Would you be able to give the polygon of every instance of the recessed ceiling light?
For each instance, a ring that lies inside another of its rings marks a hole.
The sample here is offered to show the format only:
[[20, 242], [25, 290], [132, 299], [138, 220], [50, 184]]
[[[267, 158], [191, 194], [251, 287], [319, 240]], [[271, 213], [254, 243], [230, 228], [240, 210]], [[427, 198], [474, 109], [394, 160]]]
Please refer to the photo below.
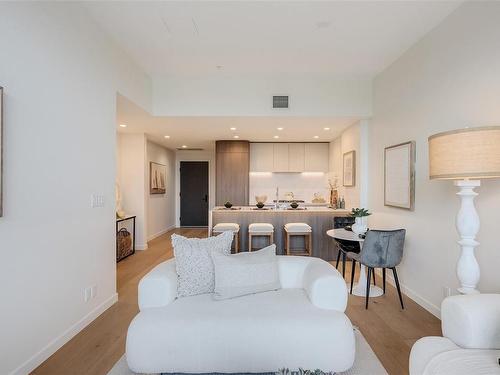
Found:
[[320, 137], [316, 135], [312, 138], [318, 139]]
[[187, 145], [183, 145], [180, 147], [184, 148], [187, 148]]
[[234, 135], [233, 138], [237, 139], [240, 137], [238, 135]]
[[237, 129], [235, 127], [231, 127], [230, 129], [231, 131], [235, 131]]
[[168, 139], [171, 137], [169, 135], [165, 135], [164, 138]]
[[328, 127], [322, 128], [326, 131], [329, 131], [331, 129]]
[[330, 21], [318, 21], [320, 22], [316, 22], [316, 26], [318, 29], [325, 28], [329, 27], [331, 23]]
[[216, 65], [216, 67], [219, 71], [220, 70], [224, 67], [221, 65]]
[[120, 124], [119, 126], [123, 128], [126, 128], [128, 126], [125, 124]]
[[281, 131], [285, 128], [281, 127], [278, 127], [277, 130], [279, 131]]
[[280, 136], [276, 135], [272, 137], [275, 139], [278, 139], [279, 137]]

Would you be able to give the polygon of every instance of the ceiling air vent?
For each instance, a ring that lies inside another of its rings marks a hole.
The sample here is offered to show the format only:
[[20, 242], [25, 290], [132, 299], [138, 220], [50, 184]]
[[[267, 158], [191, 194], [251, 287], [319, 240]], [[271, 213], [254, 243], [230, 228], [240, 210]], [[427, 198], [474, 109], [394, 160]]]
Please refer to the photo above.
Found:
[[289, 102], [289, 97], [287, 96], [273, 96], [273, 108], [288, 108]]
[[205, 149], [201, 148], [191, 148], [187, 147], [187, 148], [178, 147], [175, 149], [182, 151], [202, 151]]

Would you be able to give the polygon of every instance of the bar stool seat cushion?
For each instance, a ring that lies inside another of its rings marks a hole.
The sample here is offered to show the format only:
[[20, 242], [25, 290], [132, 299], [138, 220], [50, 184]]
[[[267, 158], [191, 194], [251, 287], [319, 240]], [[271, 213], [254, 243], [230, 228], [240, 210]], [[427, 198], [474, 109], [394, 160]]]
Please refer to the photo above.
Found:
[[288, 223], [285, 225], [285, 229], [287, 232], [298, 233], [311, 233], [312, 231], [311, 227], [308, 224], [304, 223]]
[[252, 233], [273, 233], [274, 231], [274, 227], [272, 224], [268, 223], [253, 223], [249, 225], [249, 232]]
[[240, 227], [239, 224], [235, 223], [218, 223], [213, 227], [213, 231], [218, 232], [230, 231], [235, 232], [239, 232]]

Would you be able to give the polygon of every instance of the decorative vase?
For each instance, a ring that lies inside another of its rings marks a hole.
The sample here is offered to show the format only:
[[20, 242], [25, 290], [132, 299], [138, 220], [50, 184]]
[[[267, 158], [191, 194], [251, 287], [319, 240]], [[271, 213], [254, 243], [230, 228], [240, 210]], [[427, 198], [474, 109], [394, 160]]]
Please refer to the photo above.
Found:
[[363, 217], [356, 217], [355, 220], [355, 224], [352, 225], [352, 231], [356, 234], [365, 234], [367, 231], [367, 227], [364, 223]]
[[229, 209], [233, 206], [231, 202], [227, 201], [224, 205], [227, 209]]

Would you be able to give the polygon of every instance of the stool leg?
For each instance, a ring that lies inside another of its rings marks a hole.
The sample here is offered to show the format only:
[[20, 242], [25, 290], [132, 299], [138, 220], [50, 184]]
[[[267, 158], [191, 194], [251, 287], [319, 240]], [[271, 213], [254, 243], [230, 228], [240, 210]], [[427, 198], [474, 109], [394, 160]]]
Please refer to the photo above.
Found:
[[234, 240], [235, 238], [235, 253], [239, 253], [239, 233], [238, 231], [235, 235]]
[[252, 235], [249, 231], [248, 238], [248, 251], [251, 252], [252, 250]]
[[269, 237], [269, 241], [270, 241], [269, 245], [272, 245], [274, 242], [274, 233], [271, 233]]
[[286, 247], [286, 255], [289, 255], [290, 249], [289, 250], [290, 244], [290, 237], [287, 231], [286, 236], [286, 243], [285, 241]]
[[312, 233], [309, 233], [308, 236], [308, 252], [309, 256], [312, 256]]

